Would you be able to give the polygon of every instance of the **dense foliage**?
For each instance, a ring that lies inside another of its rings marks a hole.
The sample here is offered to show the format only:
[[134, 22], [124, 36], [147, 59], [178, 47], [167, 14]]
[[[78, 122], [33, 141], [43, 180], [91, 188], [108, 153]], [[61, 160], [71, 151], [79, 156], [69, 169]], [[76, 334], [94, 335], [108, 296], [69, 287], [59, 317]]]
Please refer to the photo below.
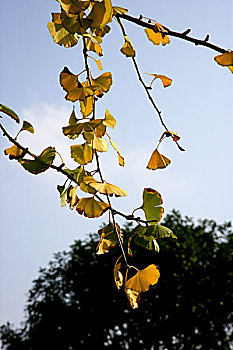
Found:
[[[232, 329], [233, 319], [233, 305], [232, 254], [233, 234], [230, 223], [219, 226], [215, 221], [203, 220], [195, 224], [191, 218], [182, 218], [179, 213], [175, 212], [165, 218], [163, 223], [177, 233], [178, 240], [160, 240], [161, 249], [160, 253], [147, 251], [138, 246], [131, 262], [140, 264], [143, 260], [143, 268], [150, 263], [158, 264], [161, 274], [160, 283], [150, 288], [149, 292], [141, 294], [140, 308], [133, 310], [128, 302], [124, 292], [115, 288], [112, 269], [119, 254], [119, 247], [112, 249], [111, 254], [96, 255], [95, 252], [99, 237], [91, 234], [85, 241], [78, 240], [72, 246], [70, 251], [57, 253], [47, 268], [41, 269], [38, 278], [33, 282], [33, 286], [29, 293], [26, 311], [26, 322], [21, 329], [13, 330], [10, 323], [1, 327], [1, 337], [4, 349], [11, 350], [45, 350], [92, 349], [200, 349], [229, 349], [233, 339]], [[124, 230], [124, 235], [129, 237], [132, 233], [132, 228], [128, 225]]]

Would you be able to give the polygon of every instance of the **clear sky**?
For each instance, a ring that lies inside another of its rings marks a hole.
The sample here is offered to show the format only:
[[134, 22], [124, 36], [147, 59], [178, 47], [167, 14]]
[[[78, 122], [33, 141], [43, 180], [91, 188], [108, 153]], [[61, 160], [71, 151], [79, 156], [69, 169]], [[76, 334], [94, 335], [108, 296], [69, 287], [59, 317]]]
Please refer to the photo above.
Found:
[[[162, 194], [166, 214], [174, 208], [196, 219], [203, 218], [213, 219], [220, 223], [232, 219], [233, 208], [232, 161], [232, 116], [233, 112], [232, 85], [232, 75], [228, 69], [218, 66], [212, 58], [219, 53], [173, 38], [167, 47], [157, 47], [147, 40], [144, 30], [124, 21], [127, 33], [134, 45], [137, 53], [136, 57], [145, 81], [149, 84], [151, 79], [146, 73], [164, 74], [173, 79], [171, 87], [163, 89], [160, 81], [154, 83], [152, 93], [170, 129], [181, 136], [180, 144], [187, 150], [181, 153], [172, 141], [166, 140], [159, 149], [173, 162], [165, 169], [153, 172], [145, 168], [163, 130], [157, 116], [136, 76], [131, 60], [119, 52], [124, 42], [119, 26], [113, 21], [111, 32], [104, 38], [103, 49], [104, 55], [102, 59], [103, 71], [111, 71], [113, 75], [113, 85], [107, 95], [97, 104], [97, 117], [102, 118], [107, 107], [117, 121], [117, 125], [110, 134], [125, 157], [126, 167], [120, 168], [117, 163], [117, 155], [111, 150], [106, 154], [101, 155], [101, 163], [106, 180], [128, 191], [128, 197], [114, 200], [114, 206], [120, 210], [129, 213], [141, 204], [142, 191], [145, 186], [155, 188]], [[64, 93], [58, 82], [58, 76], [65, 65], [73, 72], [78, 74], [84, 66], [81, 50], [81, 42], [75, 48], [65, 49], [54, 43], [47, 29], [47, 23], [51, 17], [50, 13], [59, 11], [58, 2], [42, 0], [3, 0], [0, 4], [1, 15], [0, 28], [1, 53], [0, 62], [1, 81], [0, 86], [1, 102], [15, 110], [21, 118], [32, 123], [35, 129], [35, 135], [23, 132], [18, 140], [37, 154], [49, 146], [55, 146], [70, 167], [77, 165], [70, 158], [69, 145], [76, 143], [68, 140], [61, 134], [61, 127], [67, 125], [73, 104], [64, 100]], [[78, 238], [84, 238], [88, 232], [96, 232], [100, 224], [108, 218], [87, 219], [66, 208], [61, 208], [56, 185], [64, 183], [64, 178], [51, 170], [37, 176], [25, 172], [17, 162], [7, 160], [2, 151], [11, 144], [1, 134], [0, 175], [1, 204], [0, 257], [0, 324], [9, 321], [17, 325], [23, 320], [23, 309], [26, 302], [26, 294], [38, 274], [39, 267], [45, 267], [55, 252], [66, 249]], [[191, 36], [202, 39], [210, 33], [210, 41], [226, 49], [233, 48], [233, 28], [232, 24], [233, 0], [159, 1], [118, 0], [112, 3], [129, 9], [129, 15], [150, 17], [171, 29], [181, 31], [192, 28]], [[13, 136], [19, 127], [9, 118], [4, 117], [1, 122]], [[93, 76], [100, 74], [93, 61]]]

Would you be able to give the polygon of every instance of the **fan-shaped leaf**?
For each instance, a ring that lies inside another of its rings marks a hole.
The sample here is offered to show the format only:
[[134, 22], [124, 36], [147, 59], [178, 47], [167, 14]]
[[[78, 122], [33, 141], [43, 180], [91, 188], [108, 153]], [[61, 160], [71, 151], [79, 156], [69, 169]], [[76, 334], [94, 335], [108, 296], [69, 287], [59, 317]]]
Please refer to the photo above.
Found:
[[89, 144], [90, 147], [99, 152], [106, 152], [108, 150], [108, 146], [107, 141], [100, 137], [98, 137], [94, 135], [93, 139]]
[[164, 209], [160, 206], [162, 203], [162, 198], [160, 194], [157, 191], [150, 188], [145, 188], [143, 192], [143, 204], [141, 208], [144, 210], [147, 221], [150, 221], [151, 226], [152, 225], [159, 222], [161, 220]]
[[146, 27], [145, 32], [149, 40], [155, 45], [159, 45], [160, 43], [164, 46], [170, 43], [169, 37], [165, 34], [160, 32], [155, 32], [154, 30], [147, 28]]
[[[66, 48], [72, 47], [76, 45], [78, 41], [78, 37], [72, 34], [68, 31], [66, 30], [62, 24], [62, 21], [61, 23], [57, 23], [59, 22], [59, 19], [57, 19], [57, 21], [56, 23], [52, 22], [49, 22], [47, 26], [48, 26], [49, 31], [55, 43], [59, 44], [61, 47], [62, 45]], [[60, 14], [56, 14], [58, 18]]]
[[124, 35], [125, 43], [121, 49], [120, 51], [127, 57], [135, 57], [135, 50], [131, 41], [128, 37], [129, 36], [125, 36]]
[[19, 161], [22, 166], [28, 171], [31, 173], [36, 175], [47, 170], [52, 163], [55, 157], [55, 148], [53, 147], [48, 147], [42, 152], [40, 156], [33, 160], [25, 159], [20, 159]]
[[172, 82], [172, 79], [171, 79], [164, 75], [153, 74], [147, 73], [147, 74], [152, 76], [154, 77], [150, 85], [151, 88], [153, 82], [154, 82], [155, 79], [161, 79], [161, 80], [163, 84], [164, 88], [170, 86]]
[[12, 146], [12, 147], [5, 149], [4, 153], [6, 154], [4, 155], [9, 155], [9, 159], [13, 160], [14, 159], [18, 159], [23, 158], [26, 153], [26, 151], [24, 150], [22, 150], [15, 145]]
[[90, 4], [90, 1], [86, 1], [72, 0], [56, 0], [60, 2], [61, 6], [65, 12], [66, 11], [69, 14], [77, 14], [81, 12], [82, 11], [86, 10]]
[[92, 198], [84, 198], [80, 199], [76, 207], [76, 209], [80, 215], [84, 214], [84, 216], [91, 218], [99, 217], [110, 208], [110, 205], [104, 202], [101, 202], [94, 199], [94, 197], [90, 197]]
[[104, 181], [105, 182], [98, 182], [90, 183], [88, 184], [99, 192], [99, 193], [111, 196], [114, 194], [118, 197], [119, 196], [126, 196], [127, 194], [127, 192], [119, 187], [108, 183]]
[[108, 23], [112, 21], [112, 16], [113, 12], [112, 7], [111, 0], [104, 0], [100, 2], [95, 2], [90, 13], [87, 18], [92, 20], [91, 27], [92, 28], [94, 29], [100, 27], [100, 28], [105, 26]]
[[110, 114], [109, 110], [107, 109], [105, 113], [105, 117], [103, 121], [103, 124], [106, 126], [110, 127], [114, 129], [115, 125], [116, 125], [116, 121], [114, 117]]
[[125, 289], [125, 292], [130, 303], [130, 305], [131, 305], [133, 309], [138, 308], [138, 306], [140, 299], [140, 293], [136, 291], [129, 289]]
[[85, 143], [80, 145], [75, 145], [71, 146], [71, 157], [77, 162], [82, 165], [84, 165], [89, 163], [92, 161], [94, 154], [94, 152], [92, 148], [87, 145], [89, 144]]
[[160, 275], [159, 271], [156, 265], [152, 264], [151, 264], [143, 270], [139, 270], [136, 274], [125, 282], [125, 288], [128, 289], [141, 293], [149, 290], [150, 285], [155, 285], [159, 279]]
[[0, 112], [2, 112], [8, 115], [9, 116], [18, 123], [20, 122], [20, 120], [18, 116], [13, 110], [6, 106], [2, 104], [0, 104]]
[[161, 169], [167, 167], [170, 163], [171, 161], [167, 158], [161, 154], [159, 152], [157, 149], [155, 149], [152, 154], [147, 166], [147, 168], [152, 170]]
[[[117, 245], [115, 244], [119, 244], [118, 236], [122, 239], [122, 234], [120, 228], [118, 224], [114, 225], [113, 223], [109, 223], [109, 224], [98, 231], [99, 235], [100, 233], [101, 238], [96, 249], [98, 255], [101, 254], [108, 253], [110, 249], [114, 248]], [[117, 233], [116, 231], [117, 229]]]

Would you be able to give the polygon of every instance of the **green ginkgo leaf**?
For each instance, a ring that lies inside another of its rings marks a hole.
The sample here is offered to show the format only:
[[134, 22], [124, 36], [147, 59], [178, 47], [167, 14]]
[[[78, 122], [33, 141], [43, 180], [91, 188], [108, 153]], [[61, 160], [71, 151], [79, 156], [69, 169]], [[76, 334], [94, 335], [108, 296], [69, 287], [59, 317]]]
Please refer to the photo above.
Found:
[[13, 110], [6, 106], [2, 104], [0, 104], [0, 112], [2, 112], [8, 115], [9, 116], [18, 123], [20, 122], [20, 120], [18, 116]]
[[164, 209], [161, 205], [163, 203], [161, 195], [156, 190], [149, 188], [145, 188], [143, 192], [143, 204], [141, 207], [143, 210], [145, 214], [147, 222], [148, 221], [150, 221], [150, 224], [153, 225], [161, 220]]
[[29, 132], [33, 134], [34, 133], [34, 129], [32, 125], [28, 122], [27, 121], [23, 121], [23, 125], [20, 131], [20, 132], [24, 130]]
[[47, 170], [52, 164], [53, 161], [55, 157], [55, 148], [53, 147], [48, 147], [42, 152], [40, 156], [39, 156], [35, 159], [34, 160], [24, 159], [19, 160], [20, 164], [28, 171], [31, 173], [36, 175]]
[[86, 143], [79, 145], [75, 145], [71, 146], [71, 156], [75, 161], [81, 165], [84, 165], [89, 163], [92, 161], [94, 154], [94, 152], [92, 148]]

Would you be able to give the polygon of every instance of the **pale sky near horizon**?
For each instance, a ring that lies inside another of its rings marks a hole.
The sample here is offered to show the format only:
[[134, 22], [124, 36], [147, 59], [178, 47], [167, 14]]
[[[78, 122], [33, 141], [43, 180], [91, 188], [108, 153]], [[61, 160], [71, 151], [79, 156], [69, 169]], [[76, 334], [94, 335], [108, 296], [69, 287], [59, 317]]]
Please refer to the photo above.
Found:
[[[104, 56], [101, 60], [104, 72], [111, 71], [113, 75], [113, 84], [110, 90], [97, 105], [97, 117], [102, 118], [107, 107], [117, 121], [117, 127], [109, 132], [125, 158], [126, 164], [124, 168], [118, 166], [116, 153], [112, 150], [101, 156], [101, 162], [106, 180], [125, 189], [128, 193], [127, 197], [112, 200], [116, 208], [127, 213], [140, 206], [143, 188], [152, 187], [160, 192], [164, 200], [165, 215], [174, 208], [196, 220], [206, 218], [215, 220], [219, 223], [231, 220], [233, 211], [232, 155], [233, 77], [229, 70], [216, 64], [213, 57], [219, 53], [170, 37], [171, 43], [164, 47], [157, 47], [147, 40], [143, 29], [124, 21], [125, 28], [136, 49], [136, 57], [144, 79], [150, 85], [151, 78], [145, 73], [163, 74], [173, 79], [172, 85], [164, 90], [160, 81], [155, 82], [152, 93], [170, 129], [181, 136], [180, 144], [187, 150], [181, 153], [172, 141], [166, 139], [159, 150], [173, 162], [165, 169], [153, 172], [145, 168], [163, 130], [157, 116], [136, 76], [131, 60], [122, 55], [119, 50], [124, 43], [119, 27], [114, 21], [111, 25], [112, 30], [104, 39], [103, 48]], [[73, 105], [63, 99], [65, 94], [58, 82], [58, 77], [64, 66], [68, 66], [72, 72], [77, 73], [83, 69], [83, 59], [81, 53], [81, 42], [74, 48], [66, 49], [54, 43], [47, 29], [47, 23], [51, 18], [50, 12], [59, 12], [58, 2], [42, 0], [2, 0], [0, 6], [1, 13], [0, 32], [1, 50], [0, 65], [1, 81], [0, 85], [1, 103], [10, 106], [24, 120], [31, 122], [35, 129], [35, 135], [24, 132], [19, 137], [19, 141], [38, 155], [48, 146], [54, 146], [63, 156], [69, 167], [77, 166], [70, 157], [69, 147], [77, 141], [66, 140], [60, 129], [67, 124]], [[99, 219], [87, 219], [66, 208], [61, 208], [56, 186], [64, 183], [65, 178], [51, 170], [35, 177], [30, 174], [14, 161], [9, 161], [2, 151], [11, 144], [0, 134], [1, 215], [0, 244], [0, 324], [8, 321], [18, 325], [23, 319], [23, 310], [26, 303], [26, 295], [38, 273], [39, 267], [46, 267], [55, 252], [68, 249], [75, 239], [84, 238], [90, 232], [96, 232], [99, 226], [108, 217], [104, 216]], [[191, 2], [186, 0], [170, 1], [127, 1], [119, 0], [112, 3], [129, 9], [129, 15], [150, 17], [173, 30], [180, 31], [192, 28], [191, 36], [203, 39], [210, 33], [210, 42], [226, 49], [233, 49], [233, 29], [232, 24], [233, 0], [211, 0], [199, 0]], [[1, 122], [11, 135], [15, 135], [19, 127], [10, 118], [2, 117]], [[101, 74], [93, 62], [93, 76]]]

